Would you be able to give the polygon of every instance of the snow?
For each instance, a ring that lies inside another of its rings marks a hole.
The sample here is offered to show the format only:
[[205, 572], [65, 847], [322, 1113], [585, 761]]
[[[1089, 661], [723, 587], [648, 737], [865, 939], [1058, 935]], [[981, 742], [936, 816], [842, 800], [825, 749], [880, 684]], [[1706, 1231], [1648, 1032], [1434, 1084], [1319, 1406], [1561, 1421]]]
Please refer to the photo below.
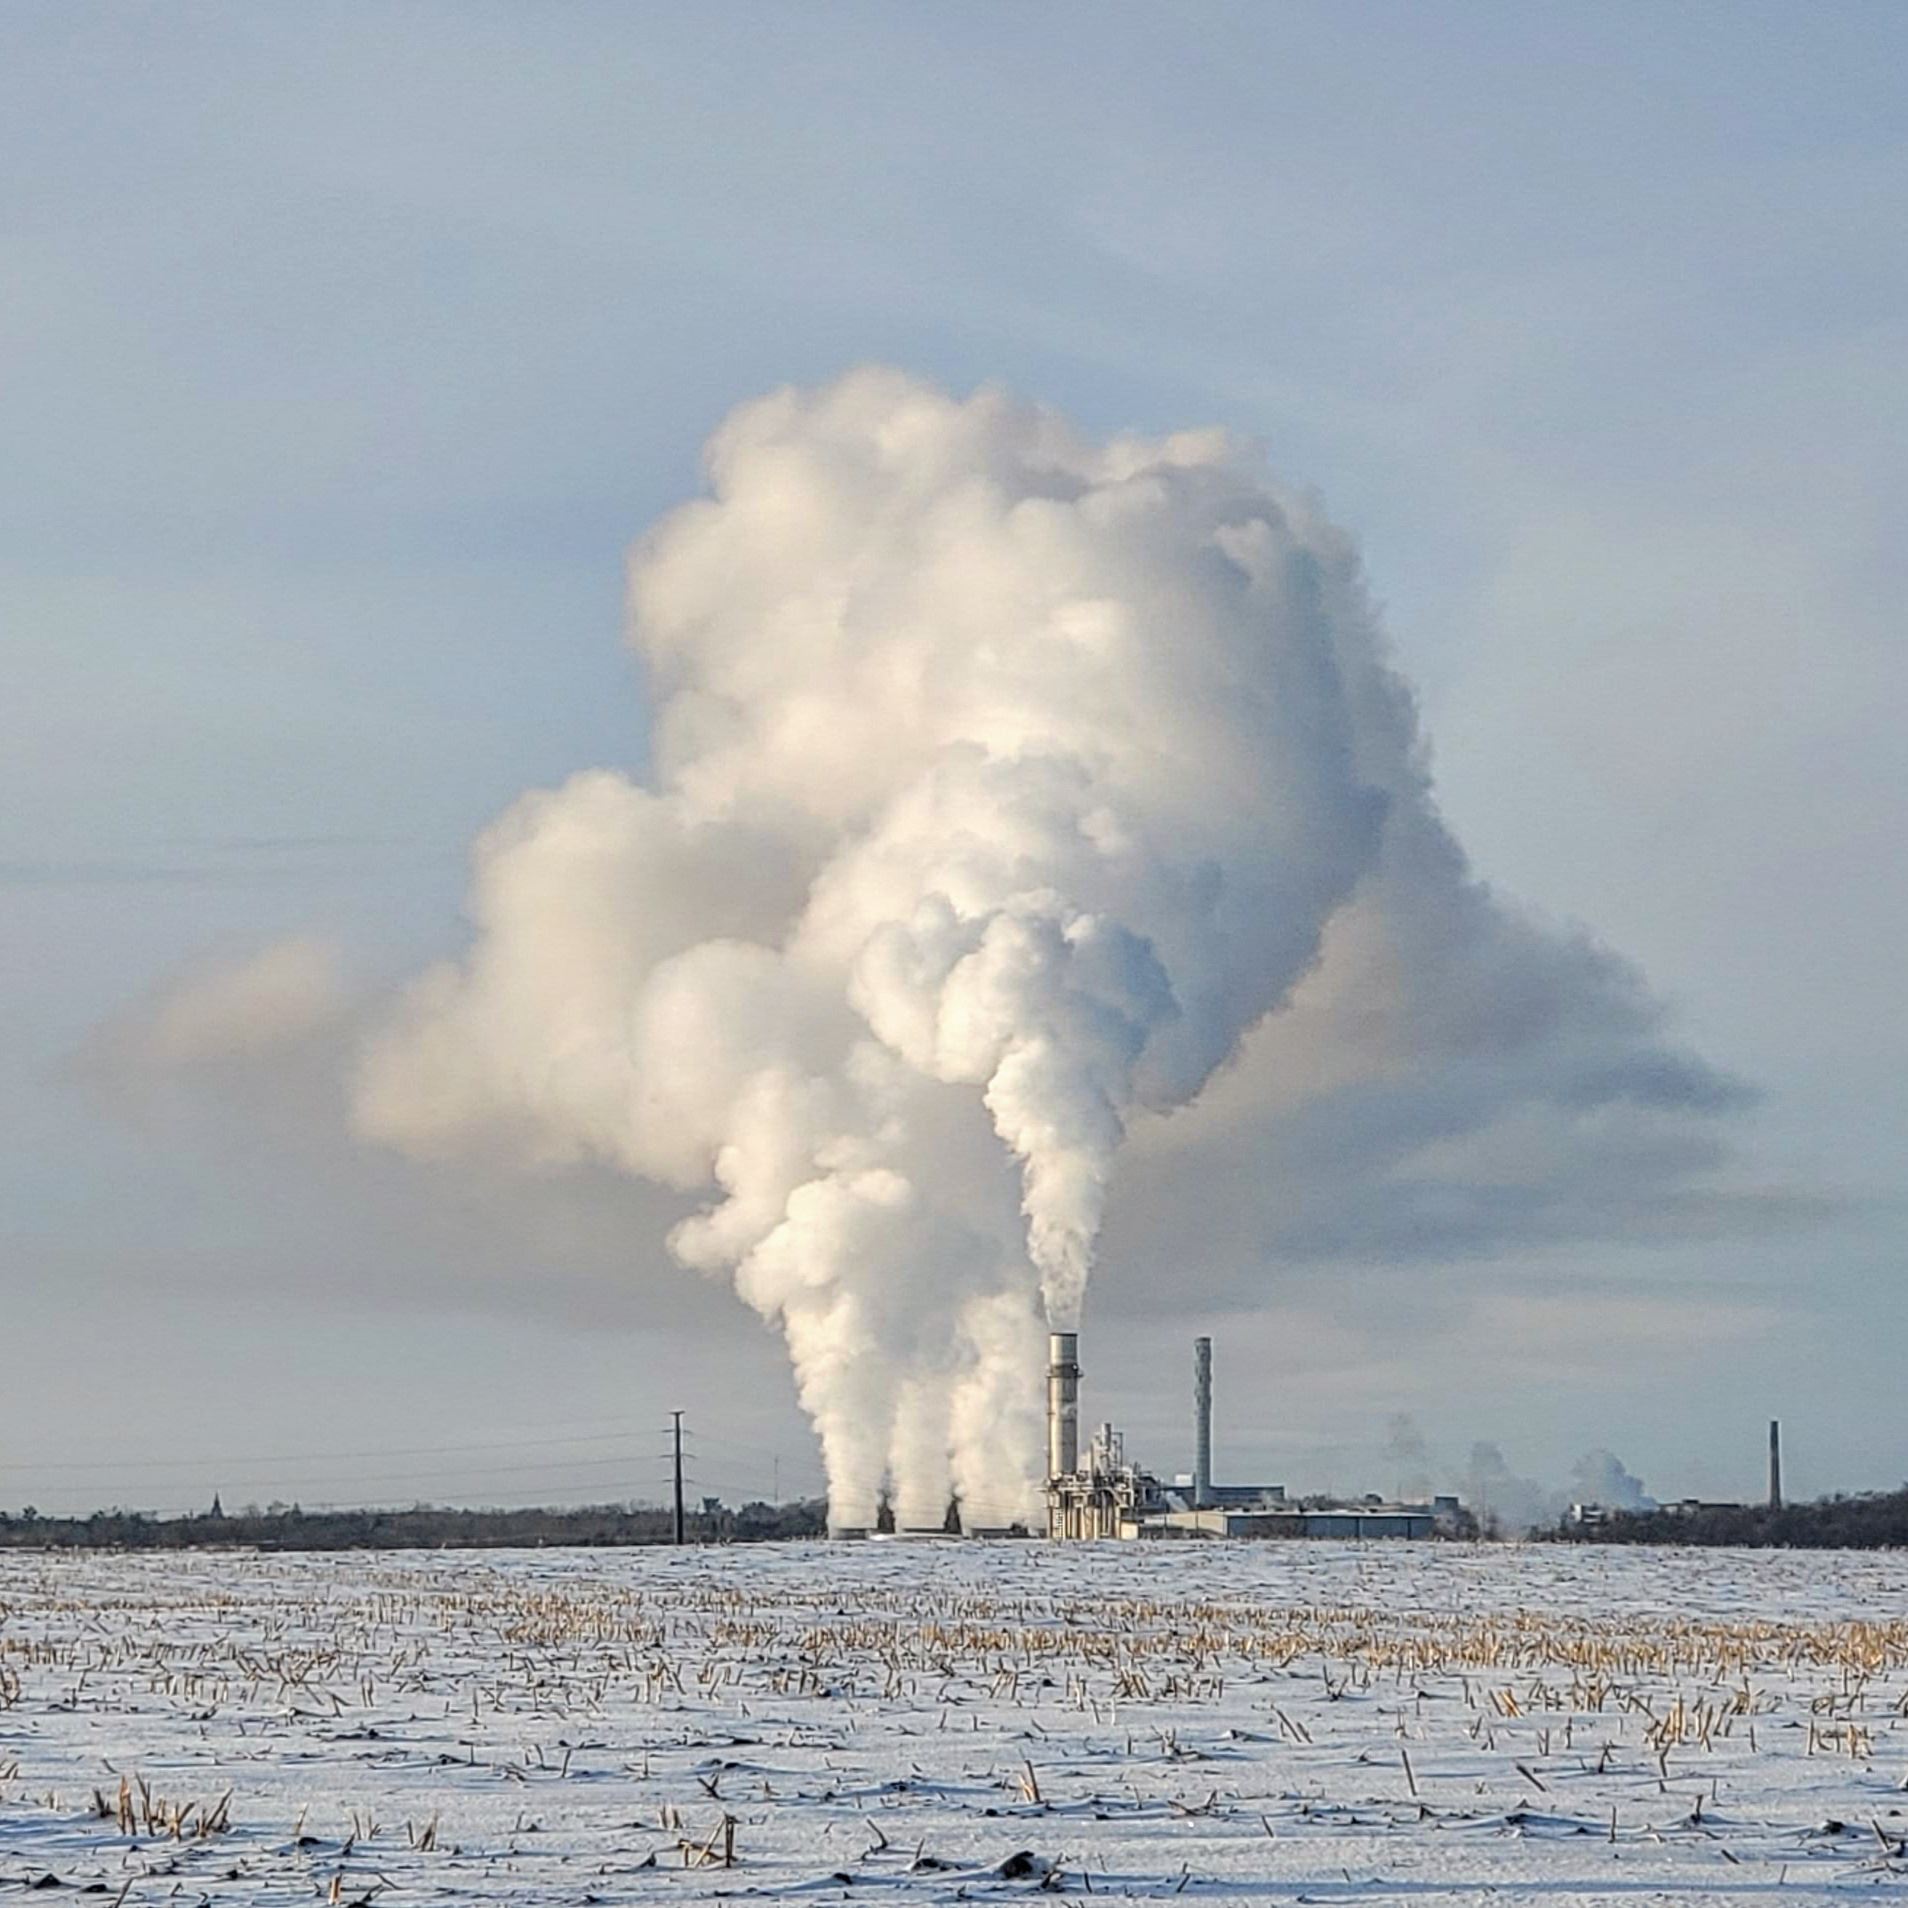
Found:
[[1907, 1882], [1908, 1557], [1373, 1542], [1150, 1546], [876, 1542], [721, 1549], [312, 1555], [0, 1553], [0, 1892], [56, 1901], [85, 1888], [113, 1903], [617, 1903], [754, 1897], [890, 1901], [1184, 1897], [1206, 1903], [1808, 1901]]

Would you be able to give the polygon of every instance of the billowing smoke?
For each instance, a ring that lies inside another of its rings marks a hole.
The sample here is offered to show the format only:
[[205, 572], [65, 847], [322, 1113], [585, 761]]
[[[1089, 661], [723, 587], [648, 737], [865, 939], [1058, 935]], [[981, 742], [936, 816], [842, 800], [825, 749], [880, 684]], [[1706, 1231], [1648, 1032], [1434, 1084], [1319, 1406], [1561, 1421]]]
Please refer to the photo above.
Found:
[[1637, 1511], [1656, 1508], [1656, 1500], [1649, 1495], [1641, 1478], [1631, 1472], [1617, 1455], [1606, 1448], [1598, 1448], [1578, 1459], [1572, 1470], [1572, 1501], [1618, 1510]]
[[1461, 1493], [1466, 1503], [1479, 1518], [1486, 1532], [1515, 1536], [1552, 1523], [1568, 1501], [1565, 1492], [1513, 1471], [1498, 1443], [1482, 1439], [1472, 1445]]
[[1429, 1446], [1416, 1420], [1408, 1412], [1394, 1412], [1388, 1417], [1385, 1447], [1386, 1478], [1400, 1500], [1429, 1497], [1435, 1491]]
[[[1041, 1330], [1077, 1323], [1111, 1177], [1130, 1125], [1181, 1110], [1318, 962], [1330, 922], [1413, 841], [1445, 845], [1410, 862], [1438, 920], [1475, 892], [1431, 811], [1408, 692], [1388, 669], [1349, 541], [1225, 433], [1089, 442], [1053, 414], [987, 391], [961, 402], [895, 372], [861, 371], [819, 392], [782, 392], [734, 412], [708, 446], [709, 495], [665, 518], [633, 552], [630, 629], [653, 696], [654, 768], [645, 785], [602, 771], [522, 799], [477, 845], [469, 958], [426, 975], [365, 1055], [355, 1095], [362, 1130], [417, 1152], [502, 1140], [535, 1161], [603, 1160], [701, 1199], [669, 1240], [684, 1265], [720, 1274], [785, 1335], [842, 1524], [866, 1524], [888, 1479], [904, 1523], [938, 1523], [950, 1489], [984, 1519], [1025, 1513], [1038, 1476]], [[1666, 1093], [1659, 1071], [1605, 1093]]]
[[1385, 1422], [1382, 1480], [1404, 1501], [1424, 1500], [1444, 1491], [1456, 1494], [1486, 1535], [1514, 1539], [1553, 1528], [1573, 1504], [1591, 1504], [1607, 1509], [1640, 1510], [1656, 1508], [1641, 1479], [1608, 1447], [1593, 1448], [1571, 1464], [1567, 1483], [1559, 1484], [1520, 1474], [1495, 1440], [1474, 1441], [1461, 1465], [1434, 1448], [1411, 1412], [1391, 1412]]

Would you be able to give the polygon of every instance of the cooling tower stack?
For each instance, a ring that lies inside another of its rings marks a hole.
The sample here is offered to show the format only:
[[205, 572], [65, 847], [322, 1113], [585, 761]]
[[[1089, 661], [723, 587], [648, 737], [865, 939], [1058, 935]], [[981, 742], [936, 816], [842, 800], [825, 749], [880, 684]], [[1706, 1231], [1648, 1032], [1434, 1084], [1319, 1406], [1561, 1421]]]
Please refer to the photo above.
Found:
[[1048, 1404], [1049, 1478], [1068, 1476], [1078, 1470], [1078, 1406], [1080, 1371], [1078, 1360], [1078, 1334], [1071, 1332], [1051, 1332], [1049, 1343]]
[[1783, 1501], [1782, 1494], [1780, 1434], [1780, 1421], [1772, 1420], [1769, 1427], [1769, 1462], [1768, 1507], [1772, 1510], [1781, 1510]]
[[1202, 1335], [1195, 1339], [1194, 1375], [1195, 1443], [1193, 1473], [1193, 1499], [1195, 1508], [1208, 1508], [1212, 1500], [1212, 1340]]

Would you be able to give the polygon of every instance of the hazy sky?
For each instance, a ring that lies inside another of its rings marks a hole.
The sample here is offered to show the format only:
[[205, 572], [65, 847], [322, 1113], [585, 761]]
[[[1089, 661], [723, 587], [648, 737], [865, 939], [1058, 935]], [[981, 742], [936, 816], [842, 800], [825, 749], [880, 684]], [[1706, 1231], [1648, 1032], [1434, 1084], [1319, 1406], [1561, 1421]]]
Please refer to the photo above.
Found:
[[1897, 1484], [1908, 1471], [1902, 1160], [1908, 1155], [1902, 514], [1908, 503], [1908, 19], [1898, 6], [1236, 6], [144, 8], [62, 4], [0, 18], [0, 684], [0, 1505], [233, 1501], [656, 1495], [666, 1411], [690, 1411], [701, 1487], [733, 1495], [814, 1485], [818, 1467], [775, 1340], [723, 1291], [667, 1270], [644, 1196], [615, 1184], [416, 1172], [339, 1138], [322, 1072], [126, 1091], [86, 1058], [185, 966], [306, 933], [338, 942], [366, 987], [457, 947], [469, 839], [519, 790], [594, 764], [643, 766], [643, 690], [619, 642], [625, 546], [696, 484], [701, 439], [737, 400], [881, 359], [962, 389], [995, 378], [1100, 430], [1233, 426], [1357, 534], [1402, 667], [1421, 689], [1443, 809], [1483, 876], [1548, 917], [1591, 924], [1673, 1003], [1676, 1036], [1763, 1096], [1730, 1124], [1731, 1184], [1768, 1204], [1768, 1222], [1412, 1256], [1265, 1258], [1262, 1293], [1241, 1315], [1147, 1307], [1148, 1268], [1111, 1262], [1089, 1337], [1088, 1415], [1117, 1415], [1159, 1469], [1184, 1466], [1188, 1339], [1218, 1330], [1221, 1472], [1384, 1489], [1388, 1414], [1407, 1410], [1455, 1472], [1477, 1438], [1544, 1478], [1608, 1443], [1661, 1494], [1755, 1489], [1764, 1419], [1784, 1417], [1795, 1490]]

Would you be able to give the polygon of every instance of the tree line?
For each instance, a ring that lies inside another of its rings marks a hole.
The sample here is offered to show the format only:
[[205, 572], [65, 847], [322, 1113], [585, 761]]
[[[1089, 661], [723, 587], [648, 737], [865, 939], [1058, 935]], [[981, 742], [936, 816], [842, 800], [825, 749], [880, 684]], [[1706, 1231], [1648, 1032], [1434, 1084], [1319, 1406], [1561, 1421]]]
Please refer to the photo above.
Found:
[[1608, 1511], [1597, 1523], [1573, 1524], [1565, 1520], [1551, 1535], [1561, 1541], [1660, 1545], [1869, 1549], [1908, 1546], [1908, 1488], [1890, 1492], [1835, 1496], [1783, 1506], [1719, 1504], [1668, 1506], [1646, 1511]]
[[[674, 1540], [673, 1511], [649, 1505], [619, 1504], [572, 1508], [462, 1509], [421, 1504], [406, 1509], [305, 1511], [294, 1505], [167, 1517], [119, 1509], [97, 1511], [84, 1517], [44, 1516], [31, 1507], [15, 1514], [0, 1513], [0, 1549], [116, 1548], [162, 1550], [233, 1546], [272, 1550], [529, 1547], [544, 1545], [599, 1546], [665, 1544]], [[826, 1534], [826, 1501], [811, 1499], [788, 1504], [748, 1503], [739, 1508], [695, 1509], [685, 1516], [685, 1538], [696, 1543], [754, 1542], [816, 1537]]]

